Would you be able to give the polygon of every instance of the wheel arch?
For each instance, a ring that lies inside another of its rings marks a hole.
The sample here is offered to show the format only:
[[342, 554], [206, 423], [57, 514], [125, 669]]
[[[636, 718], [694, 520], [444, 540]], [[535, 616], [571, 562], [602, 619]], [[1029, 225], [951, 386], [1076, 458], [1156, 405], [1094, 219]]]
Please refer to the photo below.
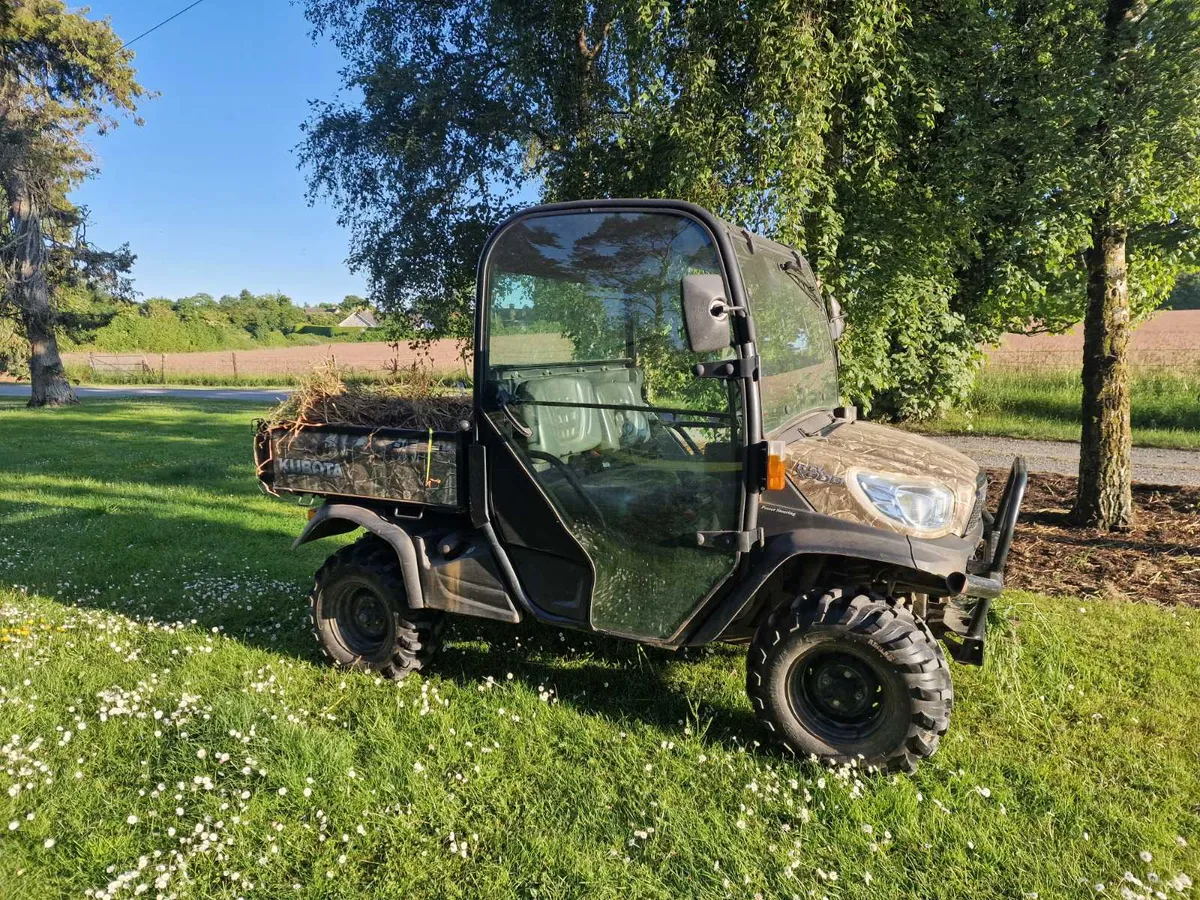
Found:
[[316, 540], [351, 532], [361, 528], [379, 537], [392, 547], [400, 564], [407, 601], [411, 608], [422, 609], [424, 605], [417, 554], [413, 539], [405, 530], [373, 510], [356, 504], [334, 504], [320, 506], [292, 545], [293, 549]]
[[781, 587], [791, 594], [811, 588], [829, 567], [836, 566], [843, 572], [862, 571], [867, 580], [875, 580], [880, 573], [891, 573], [898, 582], [908, 583], [927, 591], [945, 590], [945, 578], [917, 564], [910, 541], [906, 536], [818, 514], [809, 514], [792, 530], [769, 537], [765, 546], [756, 553], [733, 589], [700, 624], [684, 643], [698, 645], [725, 638], [742, 637], [740, 625], [752, 629], [774, 605]]

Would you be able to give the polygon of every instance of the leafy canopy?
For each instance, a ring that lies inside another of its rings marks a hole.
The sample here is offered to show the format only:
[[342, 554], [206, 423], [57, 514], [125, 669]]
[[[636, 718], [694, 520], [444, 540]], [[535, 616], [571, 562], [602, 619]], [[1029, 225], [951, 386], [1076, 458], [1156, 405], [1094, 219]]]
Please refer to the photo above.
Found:
[[21, 258], [14, 243], [17, 214], [36, 219], [47, 249], [35, 255], [49, 267], [48, 278], [53, 284], [100, 285], [113, 293], [128, 294], [131, 288], [126, 275], [134, 259], [126, 246], [110, 253], [97, 250], [86, 239], [87, 211], [70, 203], [67, 193], [95, 171], [84, 136], [89, 128], [102, 134], [115, 125], [119, 114], [133, 113], [144, 92], [132, 67], [133, 52], [125, 49], [108, 20], [88, 20], [86, 7], [70, 11], [61, 0], [0, 0], [0, 190], [7, 213], [0, 223], [0, 259], [5, 290], [0, 291], [0, 313], [4, 307]]
[[1107, 203], [1129, 221], [1139, 310], [1159, 302], [1189, 244], [1196, 185], [1196, 12], [1180, 0], [1135, 7], [1117, 63], [1109, 65], [1102, 25], [1108, 6], [1099, 0], [1053, 0], [994, 4], [791, 0], [648, 0], [591, 4], [549, 1], [426, 4], [411, 0], [306, 0], [314, 33], [331, 37], [346, 58], [344, 96], [314, 105], [300, 152], [314, 196], [331, 196], [352, 231], [351, 263], [367, 271], [379, 304], [447, 334], [468, 334], [475, 258], [489, 230], [520, 202], [608, 196], [679, 196], [805, 251], [821, 280], [844, 301], [850, 325], [843, 346], [843, 391], [900, 417], [928, 415], [968, 390], [981, 343], [1009, 328], [1059, 328], [1078, 320], [1083, 306], [1081, 253], [1091, 238], [1086, 225], [1096, 204]]

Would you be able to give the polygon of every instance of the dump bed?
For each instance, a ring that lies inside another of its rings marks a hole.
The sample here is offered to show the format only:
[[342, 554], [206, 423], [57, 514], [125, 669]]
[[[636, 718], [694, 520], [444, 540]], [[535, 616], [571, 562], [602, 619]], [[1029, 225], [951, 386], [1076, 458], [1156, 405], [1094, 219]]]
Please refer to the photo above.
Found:
[[254, 445], [257, 475], [264, 489], [273, 494], [289, 493], [421, 504], [457, 509], [466, 507], [465, 484], [466, 433], [340, 425], [275, 425], [259, 422]]

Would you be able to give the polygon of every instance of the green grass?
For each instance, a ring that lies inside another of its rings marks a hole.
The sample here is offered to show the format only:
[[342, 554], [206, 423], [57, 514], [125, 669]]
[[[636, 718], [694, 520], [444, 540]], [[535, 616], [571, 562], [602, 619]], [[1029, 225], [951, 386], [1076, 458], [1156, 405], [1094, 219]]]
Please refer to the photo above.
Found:
[[[968, 403], [933, 422], [912, 426], [917, 430], [939, 433], [973, 433], [1050, 440], [1079, 441], [1081, 384], [1079, 372], [1048, 370], [1024, 371], [993, 367], [981, 370]], [[1200, 370], [1182, 374], [1150, 370], [1134, 373], [1131, 383], [1131, 415], [1134, 444], [1140, 446], [1200, 450]]]
[[[240, 387], [254, 388], [273, 387], [293, 387], [302, 383], [311, 373], [273, 375], [267, 376], [237, 376], [218, 374], [167, 373], [165, 380], [158, 373], [120, 372], [92, 372], [89, 367], [67, 365], [66, 370], [69, 379], [75, 384], [83, 386], [96, 385], [114, 385]], [[444, 383], [455, 384], [464, 380], [462, 368], [432, 372], [433, 376]], [[382, 373], [356, 372], [350, 377], [358, 381], [385, 381], [390, 377]], [[401, 369], [399, 377], [403, 381], [408, 370]]]
[[250, 420], [263, 410], [222, 404], [103, 401], [59, 411], [32, 411], [0, 401], [0, 889], [5, 898], [92, 896], [147, 897], [661, 898], [1092, 897], [1148, 894], [1123, 873], [1174, 898], [1183, 875], [1200, 881], [1200, 614], [1193, 610], [1006, 594], [1007, 618], [982, 670], [954, 667], [958, 701], [943, 749], [912, 778], [825, 772], [763, 751], [743, 692], [744, 662], [738, 649], [721, 647], [676, 656], [554, 629], [457, 622], [431, 675], [396, 685], [322, 666], [305, 627], [303, 595], [328, 546], [286, 549], [304, 520], [298, 507], [259, 495], [249, 466]]
[[69, 379], [75, 384], [117, 385], [247, 387], [267, 387], [294, 386], [302, 380], [301, 375], [237, 376], [218, 374], [168, 373], [164, 379], [158, 372], [95, 372], [87, 365], [67, 365], [65, 368]]

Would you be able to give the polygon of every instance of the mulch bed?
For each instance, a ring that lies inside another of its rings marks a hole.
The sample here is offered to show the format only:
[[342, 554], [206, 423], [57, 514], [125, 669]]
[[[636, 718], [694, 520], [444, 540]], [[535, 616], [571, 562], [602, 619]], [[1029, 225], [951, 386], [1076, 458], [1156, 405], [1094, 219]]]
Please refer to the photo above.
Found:
[[[1079, 596], [1102, 596], [1200, 607], [1200, 488], [1134, 484], [1133, 495], [1137, 518], [1133, 529], [1126, 533], [1110, 533], [1072, 527], [1067, 520], [1076, 489], [1076, 478], [1062, 476], [1031, 474], [1008, 563], [1006, 585], [1043, 593]], [[989, 497], [993, 506], [1002, 491], [1007, 472], [990, 471]]]

